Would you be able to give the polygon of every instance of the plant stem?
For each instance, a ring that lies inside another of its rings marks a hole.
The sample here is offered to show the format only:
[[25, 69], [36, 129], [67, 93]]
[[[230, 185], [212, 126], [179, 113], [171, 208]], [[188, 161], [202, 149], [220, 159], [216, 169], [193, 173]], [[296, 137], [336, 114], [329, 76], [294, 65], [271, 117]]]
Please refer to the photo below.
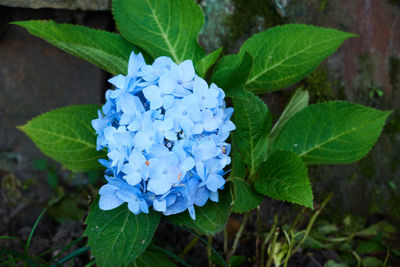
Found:
[[289, 232], [293, 231], [294, 230], [296, 226], [299, 222], [306, 209], [307, 208], [303, 207], [296, 217], [291, 226], [289, 230]]
[[198, 243], [199, 239], [199, 238], [195, 236], [185, 247], [182, 251], [178, 256], [181, 258], [185, 258], [183, 257], [192, 250], [194, 246]]
[[260, 237], [262, 233], [262, 229], [260, 215], [260, 206], [257, 206], [256, 226], [256, 240], [255, 249], [256, 247], [255, 255], [255, 259], [258, 259], [259, 257], [259, 249]]
[[235, 237], [233, 244], [232, 249], [228, 255], [227, 258], [228, 263], [229, 261], [229, 259], [233, 256], [236, 251], [237, 247], [239, 243], [240, 238], [242, 234], [248, 219], [249, 215], [248, 211], [247, 213], [245, 213], [242, 223]]
[[271, 244], [270, 249], [268, 256], [268, 258], [266, 263], [266, 267], [270, 267], [272, 263], [273, 259], [273, 256], [275, 252], [275, 248], [276, 242], [278, 238], [280, 231], [279, 227], [277, 227], [274, 232], [274, 236]]
[[266, 246], [271, 238], [274, 232], [278, 222], [278, 217], [276, 213], [274, 216], [274, 221], [269, 233], [268, 234], [265, 238], [262, 245], [261, 249], [261, 253], [260, 262], [261, 267], [264, 267], [265, 251]]
[[386, 267], [390, 256], [390, 250], [388, 247], [385, 259], [383, 264], [382, 267]]
[[292, 250], [294, 246], [295, 242], [295, 237], [294, 239], [293, 233], [294, 232], [290, 231], [290, 238], [286, 238], [288, 239], [288, 243], [289, 247], [285, 258], [284, 267], [287, 267], [288, 262], [291, 256]]
[[34, 232], [40, 220], [46, 211], [46, 208], [44, 208], [42, 212], [41, 212], [34, 225], [29, 235], [27, 242], [25, 246], [24, 253], [26, 256], [28, 253], [28, 249]]
[[361, 265], [361, 259], [359, 255], [354, 251], [352, 251], [353, 256], [356, 258], [357, 263], [357, 267], [360, 267]]
[[323, 209], [326, 205], [331, 199], [333, 197], [333, 193], [330, 193], [325, 199], [322, 203], [319, 209], [314, 213], [307, 226], [306, 231], [301, 240], [295, 248], [295, 249], [292, 250], [292, 255], [289, 256], [291, 256], [297, 251], [299, 250], [307, 238], [317, 218]]
[[228, 236], [227, 227], [225, 227], [223, 231], [224, 235], [224, 241], [223, 246], [224, 254], [226, 255], [228, 252]]
[[207, 254], [208, 262], [209, 267], [212, 267], [213, 266], [211, 257], [212, 255], [211, 247], [213, 238], [210, 234], [208, 237], [208, 242], [210, 245], [211, 246], [206, 246], [206, 250]]

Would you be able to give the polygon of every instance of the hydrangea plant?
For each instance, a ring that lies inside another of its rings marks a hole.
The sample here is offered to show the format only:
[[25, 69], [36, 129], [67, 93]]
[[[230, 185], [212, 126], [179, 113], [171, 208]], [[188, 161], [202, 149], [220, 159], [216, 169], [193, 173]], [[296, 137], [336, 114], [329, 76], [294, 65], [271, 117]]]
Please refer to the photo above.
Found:
[[197, 41], [204, 19], [201, 9], [193, 0], [113, 0], [112, 8], [119, 34], [92, 29], [78, 25], [60, 24], [50, 21], [20, 21], [14, 23], [63, 50], [90, 62], [114, 75], [108, 82], [116, 88], [106, 91], [106, 103], [101, 107], [94, 105], [84, 105], [63, 107], [41, 115], [20, 127], [46, 155], [73, 171], [103, 170], [107, 182], [99, 190], [99, 197], [94, 200], [85, 221], [88, 243], [98, 266], [112, 266], [123, 265], [148, 257], [152, 251], [146, 250], [161, 219], [209, 235], [215, 234], [223, 229], [231, 212], [241, 213], [250, 211], [259, 206], [265, 196], [313, 208], [313, 197], [307, 169], [308, 165], [352, 163], [365, 156], [377, 140], [386, 120], [390, 113], [343, 101], [331, 101], [310, 105], [308, 91], [296, 90], [278, 120], [273, 121], [267, 106], [257, 95], [284, 89], [295, 84], [314, 70], [326, 58], [336, 51], [345, 40], [356, 35], [332, 29], [296, 24], [275, 27], [259, 33], [245, 41], [237, 54], [221, 55], [222, 47], [207, 55]]

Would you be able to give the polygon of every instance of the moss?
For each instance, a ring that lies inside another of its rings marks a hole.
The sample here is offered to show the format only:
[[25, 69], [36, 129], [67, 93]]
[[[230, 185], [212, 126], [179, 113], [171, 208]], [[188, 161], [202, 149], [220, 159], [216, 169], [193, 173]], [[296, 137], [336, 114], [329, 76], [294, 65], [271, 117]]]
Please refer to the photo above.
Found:
[[389, 56], [389, 73], [390, 83], [392, 84], [393, 88], [394, 91], [395, 89], [396, 91], [399, 80], [400, 72], [400, 58], [395, 57], [391, 56], [390, 58]]
[[303, 83], [304, 88], [309, 91], [310, 95], [311, 102], [313, 103], [325, 101], [330, 100], [332, 100], [334, 97], [332, 89], [330, 82], [328, 82], [327, 77], [327, 72], [324, 67], [320, 67], [306, 78]]
[[400, 0], [387, 0], [389, 4], [400, 6]]
[[[226, 26], [227, 26], [231, 34], [231, 38], [234, 40], [238, 39], [244, 35], [250, 33], [256, 29], [259, 31], [278, 25], [285, 23], [283, 19], [278, 13], [273, 0], [260, 1], [258, 0], [232, 0], [234, 7], [234, 11], [232, 15], [227, 18]], [[229, 47], [231, 40], [227, 40], [223, 47]]]

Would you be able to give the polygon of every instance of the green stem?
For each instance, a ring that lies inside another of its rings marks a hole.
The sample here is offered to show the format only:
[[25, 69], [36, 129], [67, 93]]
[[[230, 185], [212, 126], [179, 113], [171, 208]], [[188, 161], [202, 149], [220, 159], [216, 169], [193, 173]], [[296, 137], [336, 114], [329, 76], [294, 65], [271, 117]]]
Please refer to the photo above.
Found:
[[297, 251], [299, 250], [307, 238], [317, 218], [323, 209], [333, 196], [333, 195], [331, 192], [325, 199], [322, 203], [319, 209], [314, 213], [307, 226], [306, 231], [301, 240], [292, 252], [292, 255], [289, 256], [291, 256]]
[[83, 236], [81, 236], [79, 237], [73, 241], [71, 242], [66, 246], [59, 252], [50, 260], [52, 262], [57, 258], [60, 256], [66, 251], [74, 245], [81, 241], [83, 238]]
[[274, 216], [274, 221], [269, 233], [268, 234], [265, 238], [262, 245], [261, 249], [261, 253], [260, 262], [261, 267], [264, 267], [265, 254], [265, 250], [266, 246], [271, 238], [273, 234], [274, 233], [278, 222], [278, 217], [276, 213]]
[[259, 257], [259, 249], [260, 237], [262, 234], [262, 228], [260, 216], [260, 206], [257, 206], [256, 221], [256, 242], [255, 247], [256, 249], [255, 254], [255, 258], [258, 259]]
[[289, 230], [289, 232], [293, 231], [299, 222], [306, 209], [307, 208], [303, 207], [296, 217], [291, 226]]
[[383, 264], [382, 267], [386, 267], [390, 256], [390, 248], [388, 248], [387, 251], [385, 259]]
[[199, 239], [199, 238], [195, 236], [186, 246], [178, 256], [181, 258], [185, 258], [183, 257], [192, 250], [194, 246], [198, 243]]
[[239, 243], [240, 238], [242, 234], [248, 219], [249, 215], [249, 213], [245, 213], [242, 223], [235, 237], [233, 244], [232, 249], [228, 255], [227, 258], [228, 263], [229, 261], [229, 259], [233, 256], [236, 251], [237, 247]]
[[352, 251], [353, 256], [356, 258], [357, 263], [357, 267], [360, 267], [361, 265], [361, 259], [359, 255], [354, 251]]
[[211, 249], [213, 237], [210, 234], [208, 237], [208, 242], [210, 245], [211, 246], [206, 246], [206, 250], [208, 261], [208, 263], [209, 267], [212, 267], [213, 266], [212, 261], [212, 257], [211, 259], [212, 253]]
[[285, 258], [284, 267], [287, 267], [287, 265], [291, 256], [292, 250], [294, 246], [295, 242], [295, 239], [291, 231], [290, 232], [290, 236], [291, 234], [290, 238], [287, 238], [288, 240], [289, 247]]
[[44, 208], [42, 212], [41, 212], [34, 225], [29, 235], [27, 242], [25, 246], [24, 253], [26, 256], [28, 253], [28, 249], [34, 232], [40, 220], [46, 211], [46, 208]]
[[278, 226], [275, 230], [273, 239], [271, 245], [266, 264], [266, 267], [270, 267], [272, 263], [274, 254], [275, 252], [275, 248], [276, 242], [278, 238], [280, 231], [279, 227]]
[[224, 235], [224, 241], [223, 246], [224, 254], [227, 255], [228, 251], [228, 236], [227, 227], [225, 227], [223, 231]]

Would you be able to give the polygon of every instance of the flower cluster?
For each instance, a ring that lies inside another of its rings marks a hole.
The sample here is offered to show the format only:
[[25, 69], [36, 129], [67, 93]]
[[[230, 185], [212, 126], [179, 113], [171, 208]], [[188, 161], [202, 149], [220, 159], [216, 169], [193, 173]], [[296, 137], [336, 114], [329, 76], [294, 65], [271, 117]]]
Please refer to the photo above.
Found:
[[191, 216], [195, 220], [194, 205], [203, 206], [209, 199], [218, 203], [218, 189], [224, 188], [223, 168], [230, 163], [230, 145], [225, 142], [235, 125], [229, 120], [234, 110], [225, 106], [224, 92], [214, 84], [208, 86], [207, 82], [195, 74], [192, 60], [187, 60], [178, 65], [168, 57], [158, 57], [152, 65], [147, 65], [142, 55], [132, 53], [129, 60], [127, 76], [117, 75], [108, 81], [117, 88], [106, 92], [106, 102], [99, 114], [99, 118], [91, 121], [97, 135], [97, 150], [108, 149], [108, 160], [103, 159], [99, 161], [107, 168], [105, 177], [108, 182], [100, 188], [100, 208], [104, 210], [113, 209], [126, 202], [130, 211], [136, 214], [149, 211], [149, 207], [166, 215], [176, 214], [188, 209]]

